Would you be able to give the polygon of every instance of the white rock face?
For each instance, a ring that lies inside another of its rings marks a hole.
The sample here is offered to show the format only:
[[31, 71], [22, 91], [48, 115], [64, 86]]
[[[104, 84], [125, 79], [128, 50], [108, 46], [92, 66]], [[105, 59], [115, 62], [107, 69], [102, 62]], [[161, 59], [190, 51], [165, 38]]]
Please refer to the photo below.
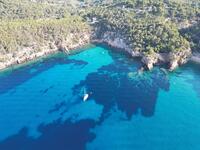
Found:
[[155, 54], [151, 55], [145, 56], [142, 57], [142, 61], [146, 68], [149, 70], [153, 69], [154, 65], [158, 62], [158, 56]]
[[5, 68], [6, 67], [4, 63], [0, 62], [0, 70]]
[[169, 70], [172, 71], [176, 69], [179, 65], [177, 60], [173, 60], [175, 61], [170, 62], [170, 66]]
[[188, 50], [178, 52], [176, 53], [171, 54], [173, 53], [168, 54], [170, 55], [170, 63], [169, 70], [172, 71], [174, 70], [179, 66], [186, 63], [189, 59], [191, 55], [191, 49], [186, 49]]
[[106, 32], [103, 37], [102, 40], [104, 42], [113, 47], [117, 48], [122, 49], [130, 53], [132, 52], [132, 49], [126, 44], [121, 35], [115, 35], [115, 34], [110, 32]]

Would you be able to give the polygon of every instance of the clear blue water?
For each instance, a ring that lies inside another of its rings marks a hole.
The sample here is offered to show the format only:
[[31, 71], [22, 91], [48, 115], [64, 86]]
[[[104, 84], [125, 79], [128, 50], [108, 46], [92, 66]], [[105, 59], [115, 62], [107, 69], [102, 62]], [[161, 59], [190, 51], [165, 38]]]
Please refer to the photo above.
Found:
[[[0, 150], [103, 150], [171, 150], [200, 150], [200, 65], [189, 63], [172, 73], [167, 73], [162, 69], [156, 68], [151, 71], [140, 74], [136, 71], [141, 67], [139, 61], [129, 58], [124, 54], [112, 51], [108, 47], [102, 46], [90, 47], [85, 51], [69, 56], [58, 54], [48, 58], [11, 71], [0, 73]], [[84, 102], [82, 100], [83, 89], [87, 89], [90, 96], [88, 101]]]

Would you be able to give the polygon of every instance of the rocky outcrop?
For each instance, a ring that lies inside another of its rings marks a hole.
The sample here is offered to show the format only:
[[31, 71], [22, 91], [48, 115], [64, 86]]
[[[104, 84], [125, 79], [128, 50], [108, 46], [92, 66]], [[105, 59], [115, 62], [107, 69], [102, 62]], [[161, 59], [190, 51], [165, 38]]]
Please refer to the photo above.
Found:
[[159, 64], [165, 64], [167, 65], [169, 70], [172, 71], [174, 70], [179, 66], [187, 62], [189, 59], [191, 55], [191, 50], [189, 49], [187, 50], [185, 50], [180, 52], [172, 53], [173, 52], [169, 53], [163, 53], [153, 54], [145, 56], [145, 54], [142, 58], [142, 61], [145, 66], [148, 70], [151, 70], [152, 69], [154, 65]]
[[49, 42], [49, 45], [38, 47], [37, 45], [33, 45], [30, 47], [25, 47], [21, 49], [22, 50], [16, 52], [3, 55], [0, 56], [0, 70], [4, 69], [12, 65], [16, 64], [20, 64], [28, 61], [37, 58], [44, 56], [48, 54], [54, 53], [61, 49], [69, 51], [73, 49], [75, 49], [81, 47], [90, 42], [90, 34], [88, 33], [84, 33], [80, 34], [79, 32], [79, 35], [75, 34], [71, 34], [65, 39], [68, 39], [63, 41], [61, 40], [60, 39], [59, 44], [56, 40], [55, 43]]
[[99, 43], [105, 43], [110, 46], [115, 48], [123, 50], [127, 52], [132, 56], [135, 57], [142, 57], [142, 53], [136, 50], [133, 51], [133, 48], [129, 45], [131, 44], [126, 43], [126, 40], [119, 34], [118, 34], [111, 32], [105, 32], [102, 37], [99, 38], [93, 37], [92, 42]]
[[143, 55], [142, 60], [142, 62], [147, 70], [149, 70], [153, 69], [154, 65], [158, 63], [158, 58], [157, 54], [153, 54], [151, 55]]
[[180, 51], [175, 53], [169, 53], [169, 70], [172, 71], [178, 67], [179, 66], [186, 63], [190, 58], [191, 56], [191, 49], [187, 49], [187, 50]]
[[154, 66], [154, 65], [161, 64], [165, 64], [169, 67], [167, 68], [172, 71], [173, 70], [177, 68], [178, 66], [183, 64], [187, 62], [191, 55], [191, 49], [187, 49], [174, 53], [176, 52], [170, 53], [159, 53], [145, 54], [131, 47], [129, 43], [128, 45], [125, 41], [127, 41], [119, 34], [114, 33], [110, 32], [105, 32], [101, 38], [93, 40], [94, 42], [105, 43], [112, 47], [124, 50], [129, 53], [132, 57], [139, 57], [141, 58], [141, 62], [145, 65], [144, 66], [147, 70], [151, 70]]

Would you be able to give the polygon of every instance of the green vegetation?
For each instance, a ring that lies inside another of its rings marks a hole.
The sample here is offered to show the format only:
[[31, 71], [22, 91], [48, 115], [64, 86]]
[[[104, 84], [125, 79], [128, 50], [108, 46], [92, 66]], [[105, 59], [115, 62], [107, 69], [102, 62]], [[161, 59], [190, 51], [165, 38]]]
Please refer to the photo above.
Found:
[[156, 53], [175, 53], [190, 50], [190, 46], [194, 50], [199, 49], [199, 33], [200, 29], [197, 23], [200, 19], [200, 2], [197, 0], [118, 0], [67, 0], [0, 0], [0, 54], [13, 53], [16, 51], [20, 51], [23, 47], [37, 47], [38, 51], [41, 47], [62, 41], [66, 41], [69, 35], [76, 35], [74, 39], [74, 44], [81, 37], [77, 35], [84, 32], [88, 32], [93, 28], [93, 37], [97, 39], [105, 38], [106, 34], [110, 39], [121, 38], [133, 51], [137, 51], [147, 55], [150, 55]]
[[106, 6], [108, 9], [117, 8], [118, 8], [124, 11], [134, 12], [135, 14], [134, 18], [149, 17], [161, 16], [163, 17], [172, 19], [174, 21], [183, 21], [187, 19], [191, 20], [199, 16], [200, 14], [200, 2], [199, 2], [196, 0], [189, 1], [187, 0], [117, 0], [113, 1], [108, 4], [100, 3], [98, 7]]
[[137, 14], [136, 17], [140, 17], [149, 16], [147, 17], [161, 16], [166, 18], [170, 18], [172, 21], [177, 22], [183, 21], [187, 19], [187, 20], [191, 20], [196, 18], [200, 13], [200, 4], [199, 2], [193, 3], [180, 2], [171, 0], [129, 0], [125, 0], [126, 2], [128, 1], [131, 5], [132, 7], [129, 6], [128, 8], [135, 12]]
[[[13, 53], [16, 51], [20, 51], [23, 47], [36, 47], [39, 52], [41, 46], [47, 46], [55, 43], [59, 41], [66, 41], [69, 35], [72, 34], [87, 32], [90, 30], [87, 23], [83, 22], [82, 18], [75, 15], [71, 15], [63, 5], [51, 5], [47, 3], [38, 3], [30, 2], [26, 0], [17, 0], [13, 1], [9, 0], [0, 0], [0, 20], [1, 18], [0, 25], [0, 54]], [[77, 41], [75, 38], [81, 38], [78, 36], [74, 38], [74, 42]]]
[[0, 5], [0, 20], [4, 20], [23, 19], [28, 19], [53, 18], [62, 18], [68, 13], [65, 7], [65, 6], [58, 5], [56, 6], [45, 3], [39, 3], [31, 2], [27, 0], [1, 0]]
[[190, 41], [192, 50], [196, 52], [200, 52], [200, 22], [196, 24], [195, 25], [188, 28], [184, 29], [181, 30], [181, 34], [189, 41]]
[[83, 23], [79, 17], [69, 16], [68, 17], [61, 19], [57, 20], [57, 19], [35, 20], [30, 19], [26, 20], [16, 20], [11, 22], [7, 21], [0, 23], [0, 53], [5, 53], [12, 52], [18, 50], [19, 50], [23, 47], [28, 47], [36, 45], [38, 45], [38, 47], [47, 45], [51, 43], [54, 43], [59, 40], [63, 41], [67, 40], [68, 35], [71, 34], [83, 32], [87, 32], [89, 31], [89, 27], [84, 23]]
[[93, 24], [96, 33], [98, 38], [103, 38], [105, 33], [114, 33], [111, 38], [119, 36], [134, 50], [146, 53], [147, 54], [162, 52], [174, 52], [181, 51], [189, 49], [190, 45], [185, 38], [181, 36], [176, 25], [169, 20], [163, 17], [154, 17], [156, 16], [148, 17], [140, 17], [136, 16], [134, 12], [129, 11], [125, 10], [125, 11], [119, 8], [115, 8], [115, 7], [107, 9], [107, 7], [96, 7], [98, 8], [93, 8], [82, 14], [86, 18], [96, 18], [97, 22]]

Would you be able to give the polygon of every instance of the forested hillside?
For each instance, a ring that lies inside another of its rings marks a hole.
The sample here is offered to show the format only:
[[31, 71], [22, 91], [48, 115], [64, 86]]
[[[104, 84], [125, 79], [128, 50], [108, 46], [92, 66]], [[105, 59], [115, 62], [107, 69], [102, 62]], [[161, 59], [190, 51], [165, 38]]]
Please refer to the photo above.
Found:
[[181, 30], [181, 34], [190, 42], [191, 47], [194, 52], [200, 52], [200, 22], [188, 28], [184, 29]]
[[30, 2], [26, 0], [1, 0], [0, 5], [0, 18], [1, 20], [6, 19], [6, 20], [21, 19], [30, 19], [49, 18], [62, 18], [67, 13], [67, 9], [66, 8], [59, 5], [55, 7], [56, 6], [45, 3], [40, 3]]
[[0, 69], [11, 65], [17, 63], [23, 62], [34, 58], [40, 56], [53, 52], [59, 49], [66, 50], [80, 46], [89, 41], [90, 37], [90, 27], [81, 17], [77, 15], [73, 9], [74, 6], [68, 4], [70, 3], [58, 3], [43, 1], [21, 0], [0, 0]]
[[24, 47], [28, 47], [34, 45], [38, 46], [38, 51], [40, 46], [52, 44], [53, 45], [56, 41], [61, 40], [65, 40], [71, 34], [81, 33], [85, 32], [89, 32], [89, 27], [86, 23], [82, 21], [81, 17], [76, 15], [72, 15], [67, 6], [63, 5], [47, 3], [40, 2], [36, 3], [37, 2], [31, 2], [27, 0], [0, 0], [0, 19], [1, 17], [0, 26], [0, 53], [7, 53], [17, 51]]
[[[200, 35], [199, 37], [200, 3], [198, 0], [118, 0], [0, 0], [0, 48], [1, 60], [5, 60], [4, 55], [20, 51], [24, 48], [34, 48], [34, 51], [40, 51], [42, 47], [51, 48], [62, 44], [66, 46], [66, 42], [70, 38], [70, 44], [75, 44], [80, 42], [80, 39], [83, 39], [83, 34], [88, 34], [88, 37], [92, 36], [91, 42], [95, 40], [111, 41], [115, 39], [119, 39], [133, 52], [137, 52], [148, 57], [155, 56], [155, 54], [168, 53], [185, 59], [190, 57], [191, 49], [194, 51], [199, 51]], [[186, 62], [182, 60], [176, 63]]]
[[179, 33], [178, 29], [175, 24], [161, 17], [147, 18], [149, 17], [143, 18], [145, 17], [137, 18], [138, 19], [131, 17], [135, 14], [129, 12], [125, 12], [117, 8], [108, 9], [104, 8], [93, 8], [87, 16], [98, 19], [98, 22], [94, 24], [97, 34], [97, 38], [102, 38], [105, 32], [112, 32], [116, 35], [120, 35], [128, 45], [130, 45], [133, 50], [138, 50], [138, 51], [150, 53], [151, 52], [174, 52], [183, 50], [189, 48], [189, 44]]
[[[193, 51], [197, 46], [199, 39], [199, 37], [189, 31], [191, 27], [194, 30], [199, 30], [199, 28], [194, 26], [199, 26], [200, 14], [200, 5], [198, 1], [184, 1], [162, 0], [118, 0], [115, 1], [99, 3], [99, 5], [94, 5], [93, 7], [89, 7], [80, 11], [80, 15], [88, 21], [89, 21], [94, 28], [95, 38], [100, 39], [106, 39], [110, 41], [116, 41], [119, 37], [124, 44], [129, 46], [127, 47], [132, 50], [134, 53], [137, 52], [149, 58], [147, 63], [153, 59], [152, 64], [157, 63], [159, 58], [156, 58], [155, 54], [162, 53], [169, 53], [171, 58], [168, 59], [169, 63], [173, 63], [175, 60], [176, 65], [181, 64], [189, 58], [191, 54], [191, 47]], [[187, 33], [183, 32], [183, 30], [187, 30]], [[199, 31], [194, 31], [197, 33]]]

